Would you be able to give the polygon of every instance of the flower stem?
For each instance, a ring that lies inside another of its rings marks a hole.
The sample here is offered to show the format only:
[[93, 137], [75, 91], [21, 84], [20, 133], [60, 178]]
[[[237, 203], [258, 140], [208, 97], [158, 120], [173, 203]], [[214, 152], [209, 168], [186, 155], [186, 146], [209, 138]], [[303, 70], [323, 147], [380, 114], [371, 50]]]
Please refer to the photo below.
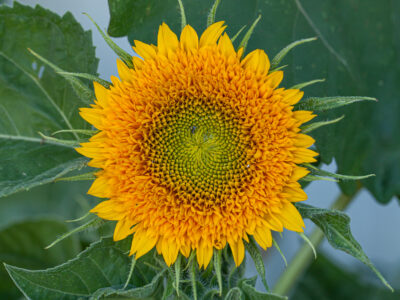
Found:
[[[304, 244], [297, 253], [293, 259], [292, 259], [287, 268], [281, 276], [278, 281], [274, 287], [274, 293], [281, 295], [287, 295], [310, 264], [314, 256], [312, 250], [308, 244]], [[356, 194], [349, 196], [342, 194], [335, 200], [330, 209], [344, 210], [355, 196]], [[323, 240], [324, 236], [323, 232], [319, 228], [315, 228], [309, 238], [313, 245], [317, 248]]]

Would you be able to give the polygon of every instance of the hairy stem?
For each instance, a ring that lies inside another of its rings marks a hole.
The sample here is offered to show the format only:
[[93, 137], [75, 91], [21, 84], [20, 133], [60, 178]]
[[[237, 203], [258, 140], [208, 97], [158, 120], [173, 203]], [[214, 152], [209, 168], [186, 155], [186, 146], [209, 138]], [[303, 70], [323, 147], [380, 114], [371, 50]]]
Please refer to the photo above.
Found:
[[[304, 244], [297, 253], [293, 259], [292, 259], [287, 268], [281, 276], [278, 281], [274, 287], [274, 293], [281, 295], [287, 295], [307, 268], [311, 263], [314, 258], [313, 252], [309, 245]], [[331, 207], [331, 209], [344, 210], [355, 196], [356, 194], [352, 196], [348, 196], [342, 193], [334, 202]], [[319, 228], [315, 228], [309, 238], [316, 249], [323, 240], [324, 236], [323, 232]]]

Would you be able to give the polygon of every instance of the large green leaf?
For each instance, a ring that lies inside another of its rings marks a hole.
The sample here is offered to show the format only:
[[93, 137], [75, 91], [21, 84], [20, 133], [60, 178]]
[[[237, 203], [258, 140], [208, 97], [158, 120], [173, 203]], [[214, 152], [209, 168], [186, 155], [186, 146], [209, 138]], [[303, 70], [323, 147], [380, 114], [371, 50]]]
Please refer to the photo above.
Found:
[[[250, 25], [260, 12], [262, 18], [255, 30], [247, 48], [249, 52], [255, 48], [264, 48], [271, 57], [290, 42], [303, 38], [316, 36], [319, 40], [311, 44], [299, 46], [282, 62], [290, 65], [285, 70], [284, 87], [318, 78], [326, 78], [326, 82], [306, 88], [306, 96], [368, 96], [377, 98], [379, 103], [360, 103], [328, 112], [320, 113], [320, 120], [333, 119], [345, 114], [346, 118], [337, 124], [321, 128], [312, 133], [317, 139], [317, 146], [323, 162], [328, 163], [335, 157], [339, 173], [356, 175], [375, 173], [377, 177], [362, 181], [379, 202], [387, 203], [394, 195], [400, 194], [400, 135], [396, 134], [400, 131], [400, 100], [400, 69], [397, 55], [400, 51], [400, 5], [398, 1], [383, 0], [378, 2], [373, 0], [327, 0], [258, 1], [222, 0], [217, 13], [216, 20], [225, 20], [229, 26], [226, 31], [232, 36], [244, 25]], [[163, 21], [167, 22], [175, 32], [179, 32], [180, 24], [179, 10], [176, 0], [158, 1], [137, 0], [133, 1], [109, 0], [111, 18], [108, 32], [114, 36], [128, 36], [130, 42], [136, 39], [154, 43], [159, 24]], [[183, 0], [186, 9], [187, 21], [199, 31], [204, 29], [208, 11], [214, 1]], [[339, 185], [348, 194], [354, 193], [357, 182], [344, 182]]]
[[[38, 131], [48, 135], [60, 129], [83, 128], [87, 126], [78, 114], [78, 108], [85, 105], [67, 82], [27, 51], [28, 47], [63, 69], [76, 72], [95, 73], [98, 67], [90, 32], [85, 32], [69, 12], [62, 17], [38, 6], [33, 8], [15, 3], [13, 8], [5, 6], [0, 7], [0, 197], [25, 189], [49, 182], [71, 170], [82, 167], [85, 162], [71, 147], [45, 141], [38, 135]], [[60, 136], [67, 139], [79, 139], [79, 135], [68, 133]]]
[[66, 239], [52, 249], [46, 250], [43, 248], [59, 235], [65, 233], [67, 230], [65, 223], [55, 219], [41, 218], [41, 219], [19, 222], [8, 226], [0, 230], [0, 278], [3, 278], [0, 282], [0, 298], [5, 299], [10, 299], [17, 298], [18, 294], [16, 287], [12, 282], [3, 266], [3, 263], [11, 264], [16, 266], [34, 269], [54, 266], [74, 257], [79, 251], [79, 245], [77, 239], [73, 237]]
[[303, 218], [309, 218], [323, 231], [329, 243], [335, 248], [343, 251], [358, 259], [370, 268], [388, 288], [392, 289], [385, 279], [375, 267], [367, 256], [358, 242], [354, 238], [350, 229], [350, 218], [344, 213], [340, 211], [317, 208], [305, 204], [297, 203], [296, 206]]
[[336, 261], [331, 261], [322, 254], [319, 254], [317, 259], [313, 263], [307, 271], [300, 279], [300, 281], [295, 290], [292, 299], [301, 300], [334, 300], [338, 299], [345, 300], [361, 299], [366, 300], [394, 300], [400, 298], [400, 290], [393, 293], [382, 287], [374, 285], [366, 280], [361, 280], [365, 275], [362, 269], [348, 271], [339, 267]]
[[110, 296], [133, 297], [130, 299], [136, 299], [136, 297], [150, 297], [160, 292], [159, 286], [161, 283], [161, 271], [157, 276], [156, 271], [150, 268], [144, 263], [148, 257], [152, 258], [152, 252], [142, 258], [136, 263], [133, 275], [130, 280], [125, 290], [121, 290], [128, 278], [131, 260], [128, 254], [131, 240], [127, 239], [116, 243], [110, 238], [106, 238], [93, 244], [74, 259], [57, 267], [50, 269], [38, 271], [34, 271], [23, 269], [6, 264], [6, 268], [13, 280], [21, 291], [29, 298], [34, 299], [58, 299], [62, 300], [71, 299], [85, 299]]

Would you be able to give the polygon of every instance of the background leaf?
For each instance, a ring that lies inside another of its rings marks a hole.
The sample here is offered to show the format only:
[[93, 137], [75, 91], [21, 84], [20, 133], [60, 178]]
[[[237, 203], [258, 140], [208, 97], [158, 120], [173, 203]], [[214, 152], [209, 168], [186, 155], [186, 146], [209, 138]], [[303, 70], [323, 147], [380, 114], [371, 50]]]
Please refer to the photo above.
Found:
[[19, 292], [11, 280], [4, 268], [3, 263], [11, 264], [16, 266], [34, 269], [44, 268], [54, 266], [74, 257], [80, 251], [80, 245], [75, 236], [64, 240], [60, 244], [49, 250], [44, 250], [45, 246], [59, 235], [65, 233], [68, 229], [65, 223], [55, 219], [45, 218], [40, 219], [25, 221], [12, 224], [0, 230], [0, 278], [3, 278], [0, 282], [0, 294], [3, 299], [10, 299], [17, 298]]
[[392, 289], [385, 279], [374, 266], [362, 249], [359, 243], [354, 238], [350, 229], [350, 218], [344, 213], [340, 211], [317, 208], [305, 204], [297, 203], [296, 206], [303, 218], [309, 218], [323, 231], [329, 243], [335, 248], [343, 251], [351, 255], [359, 260], [369, 267], [388, 288]]
[[159, 291], [156, 286], [160, 283], [159, 279], [155, 280], [153, 285], [144, 286], [156, 276], [156, 272], [144, 264], [146, 258], [151, 257], [153, 253], [149, 254], [137, 262], [134, 273], [129, 284], [126, 292], [120, 291], [128, 276], [131, 259], [126, 255], [129, 251], [131, 240], [128, 238], [120, 242], [115, 242], [110, 238], [105, 238], [100, 241], [93, 244], [74, 259], [55, 268], [39, 271], [34, 271], [23, 269], [6, 264], [6, 268], [13, 280], [21, 291], [28, 297], [34, 299], [58, 299], [62, 300], [71, 299], [88, 299], [92, 296], [113, 295], [118, 294], [135, 295], [135, 290], [145, 295], [150, 296]]
[[[98, 61], [96, 58], [90, 32], [85, 32], [69, 12], [62, 17], [38, 6], [33, 8], [14, 3], [14, 7], [0, 6], [0, 197], [41, 184], [49, 182], [71, 170], [81, 168], [87, 160], [82, 158], [70, 147], [44, 142], [38, 134], [38, 130], [47, 135], [60, 129], [83, 128], [89, 126], [78, 114], [78, 108], [85, 105], [64, 79], [28, 52], [27, 47], [32, 49], [53, 63], [68, 71], [88, 73], [96, 73]], [[78, 135], [66, 133], [60, 138], [79, 139]]]
[[400, 298], [400, 292], [397, 291], [393, 293], [382, 287], [369, 282], [367, 278], [362, 279], [366, 274], [361, 270], [353, 270], [349, 271], [341, 268], [335, 263], [327, 258], [323, 254], [319, 253], [318, 258], [313, 263], [307, 271], [301, 278], [291, 298], [298, 300], [337, 300], [335, 299], [348, 300], [360, 299], [367, 300], [394, 300]]
[[[377, 98], [379, 103], [362, 103], [320, 114], [319, 120], [334, 119], [344, 114], [346, 118], [337, 124], [318, 129], [311, 134], [316, 137], [318, 151], [321, 155], [322, 162], [329, 163], [335, 158], [338, 168], [338, 173], [356, 175], [376, 173], [377, 177], [362, 182], [372, 193], [379, 202], [386, 203], [394, 196], [400, 194], [400, 120], [398, 116], [400, 112], [400, 66], [398, 53], [400, 53], [400, 2], [387, 0], [378, 3], [373, 0], [339, 0], [247, 1], [245, 6], [240, 0], [222, 1], [216, 15], [216, 21], [225, 20], [228, 25], [227, 32], [232, 37], [244, 25], [250, 26], [261, 12], [262, 17], [249, 42], [248, 51], [257, 48], [265, 49], [271, 58], [281, 49], [293, 41], [309, 37], [318, 37], [318, 41], [311, 44], [299, 46], [286, 57], [283, 63], [290, 65], [285, 70], [285, 79], [282, 86], [289, 86], [318, 78], [326, 78], [326, 82], [306, 88], [306, 96], [368, 96]], [[163, 2], [139, 0], [133, 1], [109, 0], [111, 16], [108, 32], [113, 36], [127, 36], [131, 44], [134, 39], [155, 43], [158, 27], [163, 20], [179, 34], [180, 19], [176, 0], [168, 0]], [[183, 0], [186, 9], [187, 21], [200, 32], [205, 28], [207, 13], [214, 1]], [[354, 194], [358, 182], [341, 182], [340, 187], [346, 194]]]

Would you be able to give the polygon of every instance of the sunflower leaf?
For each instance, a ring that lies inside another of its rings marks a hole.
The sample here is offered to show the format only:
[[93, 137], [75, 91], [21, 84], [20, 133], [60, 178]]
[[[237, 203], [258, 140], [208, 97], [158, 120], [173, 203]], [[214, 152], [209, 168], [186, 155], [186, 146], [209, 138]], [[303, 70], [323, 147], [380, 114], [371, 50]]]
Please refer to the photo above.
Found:
[[166, 269], [157, 273], [144, 265], [144, 261], [150, 258], [151, 254], [144, 257], [137, 261], [135, 268], [138, 272], [134, 272], [126, 290], [121, 290], [130, 271], [130, 258], [125, 254], [129, 251], [131, 240], [127, 239], [119, 242], [115, 242], [110, 238], [103, 238], [101, 241], [94, 243], [75, 258], [65, 263], [54, 268], [43, 270], [28, 270], [9, 265], [5, 265], [9, 274], [17, 286], [26, 297], [32, 299], [96, 299], [109, 296], [139, 298], [152, 297], [156, 299], [160, 299], [162, 279]]
[[[11, 264], [27, 268], [45, 268], [62, 263], [62, 262], [75, 256], [79, 252], [80, 248], [78, 240], [74, 237], [65, 240], [55, 247], [49, 250], [43, 249], [46, 245], [59, 235], [65, 233], [68, 229], [65, 223], [56, 219], [46, 217], [46, 218], [31, 219], [12, 223], [2, 227], [0, 231], [0, 256], [3, 263]], [[0, 266], [0, 294], [3, 299], [16, 299], [20, 297], [17, 289], [8, 276], [2, 263]]]
[[[98, 62], [95, 56], [95, 50], [92, 45], [90, 33], [83, 30], [69, 12], [61, 17], [39, 6], [34, 8], [14, 2], [13, 7], [0, 6], [0, 173], [0, 198], [22, 190], [27, 190], [39, 185], [48, 183], [70, 171], [83, 167], [88, 160], [80, 157], [72, 147], [44, 140], [36, 133], [40, 130], [48, 136], [55, 131], [65, 129], [72, 130], [76, 128], [86, 129], [87, 125], [78, 114], [78, 107], [85, 106], [85, 102], [77, 96], [66, 80], [57, 74], [41, 59], [31, 54], [26, 48], [32, 48], [61, 69], [95, 74]], [[79, 140], [79, 133], [74, 132], [60, 134], [60, 139], [69, 140]], [[89, 90], [90, 84], [82, 83]]]
[[299, 211], [303, 218], [309, 218], [323, 231], [329, 243], [335, 248], [343, 251], [351, 255], [359, 260], [369, 267], [377, 276], [382, 282], [385, 285], [391, 290], [393, 290], [387, 281], [375, 267], [363, 251], [360, 245], [354, 238], [350, 230], [350, 218], [344, 213], [340, 211], [316, 208], [306, 204], [296, 203], [296, 207]]
[[253, 237], [249, 237], [249, 243], [245, 242], [244, 241], [245, 247], [246, 249], [251, 256], [255, 264], [256, 269], [266, 290], [268, 291], [269, 287], [266, 280], [266, 275], [264, 263], [260, 251], [255, 242]]
[[377, 101], [377, 99], [371, 97], [357, 96], [337, 96], [335, 97], [314, 97], [308, 98], [302, 101], [295, 105], [295, 109], [298, 110], [324, 111], [336, 108], [354, 103], [362, 101]]

